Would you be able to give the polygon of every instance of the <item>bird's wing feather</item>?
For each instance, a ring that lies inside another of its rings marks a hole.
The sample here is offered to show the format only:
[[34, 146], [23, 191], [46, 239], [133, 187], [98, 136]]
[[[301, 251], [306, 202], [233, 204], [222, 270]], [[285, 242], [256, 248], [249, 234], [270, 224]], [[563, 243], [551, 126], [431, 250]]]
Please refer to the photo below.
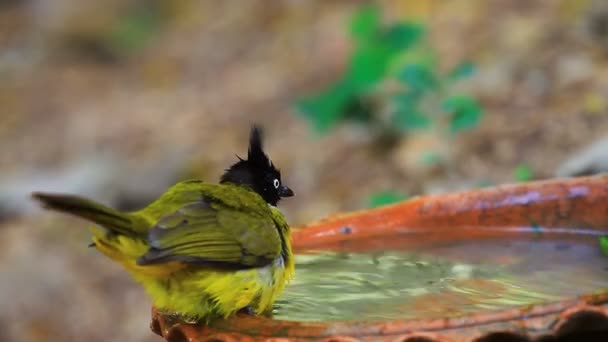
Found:
[[237, 208], [226, 205], [217, 199], [203, 198], [201, 201], [186, 205], [174, 212], [160, 219], [156, 225], [149, 230], [148, 237], [151, 248], [137, 260], [139, 265], [155, 264], [173, 261], [178, 261], [189, 264], [222, 268], [247, 268], [263, 266], [273, 261], [281, 252], [281, 240], [271, 215], [266, 215], [242, 208]]

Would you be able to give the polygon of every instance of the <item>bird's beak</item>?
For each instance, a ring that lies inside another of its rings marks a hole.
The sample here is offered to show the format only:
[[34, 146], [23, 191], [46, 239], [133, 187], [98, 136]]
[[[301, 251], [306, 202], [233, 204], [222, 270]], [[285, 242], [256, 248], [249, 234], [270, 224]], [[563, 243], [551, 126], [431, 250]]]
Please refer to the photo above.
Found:
[[286, 186], [281, 186], [278, 190], [278, 195], [281, 197], [290, 197], [294, 196], [294, 192], [289, 188]]

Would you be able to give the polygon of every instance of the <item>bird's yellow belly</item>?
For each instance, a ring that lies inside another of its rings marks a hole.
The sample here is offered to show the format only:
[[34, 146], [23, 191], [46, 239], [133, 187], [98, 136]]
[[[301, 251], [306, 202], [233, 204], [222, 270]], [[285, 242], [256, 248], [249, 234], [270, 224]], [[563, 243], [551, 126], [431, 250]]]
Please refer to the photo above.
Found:
[[[160, 310], [166, 313], [178, 313], [183, 316], [197, 320], [209, 320], [216, 317], [227, 317], [248, 306], [255, 314], [262, 314], [270, 311], [275, 300], [282, 291], [292, 272], [286, 271], [286, 266], [282, 256], [278, 258], [271, 264], [263, 267], [241, 270], [220, 270], [191, 266], [177, 262], [141, 266], [136, 264], [135, 260], [147, 246], [138, 241], [118, 236], [110, 241], [106, 239], [104, 235], [94, 230], [94, 239], [97, 249], [109, 257], [121, 263], [138, 282], [142, 284], [152, 299], [155, 306]], [[289, 263], [287, 267], [292, 270], [293, 264]]]
[[164, 280], [141, 281], [153, 300], [156, 307], [167, 313], [172, 313], [176, 312], [194, 319], [208, 319], [216, 317], [227, 317], [246, 307], [250, 308], [257, 314], [262, 314], [271, 310], [276, 297], [281, 293], [287, 280], [283, 260], [280, 256], [270, 265], [259, 268], [235, 271], [221, 271], [205, 269], [191, 270], [183, 270]]

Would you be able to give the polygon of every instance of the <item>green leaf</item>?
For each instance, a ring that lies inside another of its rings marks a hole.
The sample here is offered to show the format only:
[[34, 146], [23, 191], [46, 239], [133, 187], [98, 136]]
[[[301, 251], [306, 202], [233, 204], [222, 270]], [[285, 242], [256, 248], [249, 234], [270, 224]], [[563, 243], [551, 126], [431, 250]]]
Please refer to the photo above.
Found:
[[438, 89], [438, 82], [432, 70], [427, 66], [423, 64], [410, 64], [405, 66], [398, 76], [399, 80], [408, 86], [413, 89], [422, 91]]
[[347, 72], [345, 76], [346, 80], [352, 84], [353, 88], [360, 92], [368, 89], [376, 84], [385, 76], [389, 63], [397, 55], [381, 43], [374, 43], [356, 49], [351, 58]]
[[398, 192], [390, 191], [383, 191], [385, 192], [380, 192], [372, 195], [368, 200], [368, 207], [372, 208], [399, 202], [408, 198], [408, 196], [404, 194]]
[[355, 40], [364, 41], [372, 39], [377, 33], [380, 27], [381, 15], [378, 7], [374, 5], [366, 5], [368, 6], [363, 6], [356, 12], [351, 21], [350, 27], [351, 35]]
[[[318, 133], [325, 133], [342, 120], [354, 120], [366, 123], [373, 122], [374, 108], [365, 106], [357, 101], [368, 95], [369, 91], [385, 79], [390, 66], [402, 54], [403, 50], [413, 46], [423, 35], [424, 29], [422, 25], [411, 23], [401, 23], [392, 25], [387, 28], [383, 27], [380, 8], [373, 5], [368, 5], [360, 8], [354, 15], [350, 24], [350, 30], [355, 43], [348, 62], [346, 71], [341, 79], [323, 92], [315, 96], [300, 100], [296, 105], [300, 114], [307, 119]], [[427, 127], [428, 123], [424, 115], [418, 114], [408, 109], [409, 114], [400, 119], [402, 125], [412, 127]], [[406, 108], [415, 108], [408, 104]]]
[[371, 98], [363, 96], [356, 96], [348, 100], [344, 108], [344, 112], [343, 119], [366, 124], [371, 123], [374, 119], [377, 109], [376, 103]]
[[302, 99], [296, 104], [299, 113], [305, 118], [310, 121], [315, 131], [320, 134], [323, 134], [330, 130], [343, 117], [345, 108], [354, 95], [353, 91], [348, 83], [343, 80], [334, 84], [330, 88], [316, 96]]
[[415, 111], [396, 111], [393, 117], [393, 121], [396, 126], [400, 129], [405, 130], [423, 130], [429, 128], [431, 125], [431, 119], [423, 113]]
[[127, 53], [138, 50], [146, 44], [157, 32], [162, 24], [162, 16], [158, 8], [152, 6], [150, 7], [136, 8], [122, 18], [109, 34], [109, 42], [113, 48], [120, 52]]
[[518, 182], [525, 182], [531, 180], [533, 177], [533, 172], [531, 168], [526, 164], [519, 164], [515, 169], [513, 175], [514, 180]]
[[424, 33], [424, 27], [420, 24], [409, 22], [405, 22], [392, 25], [386, 30], [384, 34], [384, 38], [391, 47], [399, 51], [405, 50], [410, 48], [422, 38]]
[[427, 151], [422, 154], [420, 161], [423, 165], [430, 166], [438, 165], [442, 160], [442, 159], [441, 155], [436, 152], [432, 151]]
[[447, 98], [443, 102], [443, 108], [450, 116], [450, 132], [455, 133], [465, 130], [476, 127], [480, 120], [482, 115], [482, 110], [478, 102], [470, 96], [458, 95]]
[[392, 99], [395, 104], [399, 110], [411, 110], [416, 109], [422, 99], [424, 94], [418, 89], [411, 89], [407, 91], [394, 96]]
[[432, 123], [432, 121], [430, 117], [424, 113], [420, 112], [418, 108], [423, 95], [422, 91], [418, 89], [412, 89], [407, 92], [393, 97], [394, 104], [396, 108], [391, 120], [395, 126], [402, 130], [415, 130], [426, 129], [430, 127]]
[[476, 67], [473, 63], [469, 61], [465, 61], [457, 65], [452, 71], [448, 74], [448, 78], [451, 80], [458, 80], [472, 76], [476, 71]]
[[603, 236], [599, 238], [601, 252], [602, 252], [604, 256], [608, 256], [608, 236]]

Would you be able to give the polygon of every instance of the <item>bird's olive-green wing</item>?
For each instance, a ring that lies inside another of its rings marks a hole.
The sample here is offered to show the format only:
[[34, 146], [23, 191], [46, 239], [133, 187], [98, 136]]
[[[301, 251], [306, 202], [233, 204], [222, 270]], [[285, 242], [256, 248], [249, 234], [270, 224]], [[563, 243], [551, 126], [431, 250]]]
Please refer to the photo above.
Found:
[[252, 212], [246, 208], [236, 208], [224, 205], [220, 202], [209, 199], [204, 199], [199, 202], [186, 205], [175, 212], [161, 219], [148, 233], [148, 239], [151, 246], [147, 253], [140, 257], [137, 261], [138, 265], [155, 264], [172, 261], [178, 261], [190, 264], [213, 267], [226, 268], [246, 268], [263, 266], [270, 263], [280, 255], [281, 249], [281, 240], [271, 215], [263, 213]]

